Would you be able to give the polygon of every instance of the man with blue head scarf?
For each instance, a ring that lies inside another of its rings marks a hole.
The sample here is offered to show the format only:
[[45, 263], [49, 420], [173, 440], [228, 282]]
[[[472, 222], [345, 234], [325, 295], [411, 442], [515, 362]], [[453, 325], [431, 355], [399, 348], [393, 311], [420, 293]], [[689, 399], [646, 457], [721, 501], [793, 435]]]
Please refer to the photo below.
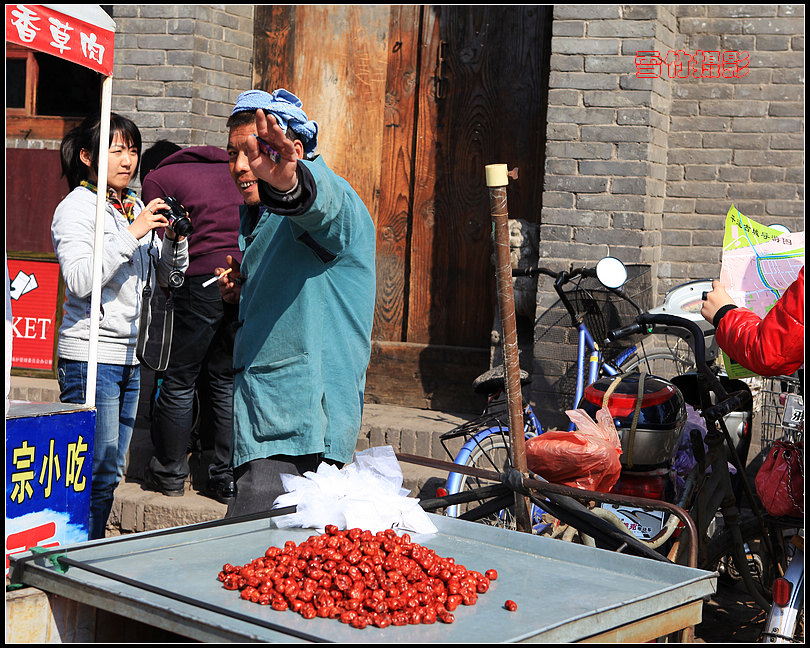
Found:
[[366, 371], [369, 362], [375, 294], [375, 228], [367, 209], [348, 182], [331, 171], [316, 150], [319, 126], [305, 114], [300, 100], [284, 88], [271, 93], [253, 89], [240, 95], [229, 121], [228, 151], [230, 172], [246, 203], [241, 208], [239, 241], [243, 254], [242, 265], [227, 256], [230, 273], [218, 279], [223, 300], [238, 307], [239, 327], [234, 348], [234, 421], [233, 460], [236, 497], [228, 507], [228, 518], [269, 510], [277, 496], [285, 492], [279, 475], [313, 472], [323, 460], [339, 466], [351, 460], [360, 427]]

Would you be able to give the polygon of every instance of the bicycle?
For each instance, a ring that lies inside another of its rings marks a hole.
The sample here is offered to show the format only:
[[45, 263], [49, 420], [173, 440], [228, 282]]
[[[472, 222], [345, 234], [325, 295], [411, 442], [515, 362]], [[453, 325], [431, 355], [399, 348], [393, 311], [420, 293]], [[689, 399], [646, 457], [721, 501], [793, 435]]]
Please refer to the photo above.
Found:
[[[654, 549], [659, 558], [681, 563], [685, 556], [683, 539], [679, 534], [684, 518], [676, 513], [684, 510], [690, 513], [686, 517], [696, 528], [689, 550], [689, 564], [714, 571], [724, 561], [726, 571], [740, 578], [759, 606], [766, 610], [770, 608], [770, 580], [777, 569], [785, 564], [780, 529], [762, 514], [744, 475], [744, 468], [727, 428], [725, 417], [748, 408], [752, 396], [748, 387], [730, 392], [707, 360], [713, 353], [707, 353], [706, 330], [695, 318], [680, 317], [664, 312], [640, 314], [632, 325], [610, 332], [609, 339], [616, 341], [635, 334], [673, 334], [679, 336], [691, 349], [697, 371], [688, 378], [695, 383], [696, 404], [707, 423], [706, 445], [695, 443], [696, 464], [687, 477], [683, 493], [663, 528], [661, 536], [646, 544], [634, 537], [623, 524], [608, 512], [599, 509], [574, 511], [565, 502], [549, 501], [547, 487], [531, 486], [543, 497], [531, 496], [531, 502], [541, 510], [547, 510], [578, 530], [584, 541], [599, 547], [607, 536], [590, 537], [595, 527], [594, 518], [602, 518], [624, 533], [628, 546], [645, 556], [639, 545]], [[464, 501], [477, 504], [473, 509], [461, 513], [458, 517], [505, 525], [509, 519], [503, 512], [510, 500], [501, 490], [477, 483], [470, 493], [458, 492], [425, 504], [432, 507], [457, 505]], [[505, 424], [500, 424], [486, 434], [479, 433], [468, 441], [480, 449], [475, 458], [484, 457], [487, 449], [501, 448], [506, 456], [505, 462], [487, 460], [496, 471], [484, 476], [516, 490], [522, 485], [503, 479], [509, 469]], [[750, 511], [742, 518], [729, 470], [729, 460], [737, 470], [743, 495], [749, 501]], [[581, 495], [597, 502], [610, 501], [610, 495], [583, 491]], [[665, 509], [665, 503], [657, 503], [635, 501], [637, 506], [647, 510]], [[523, 489], [532, 480], [522, 479]]]
[[[801, 643], [804, 639], [804, 607], [803, 603], [804, 585], [804, 524], [803, 519], [785, 519], [783, 535], [787, 549], [787, 566], [783, 574], [776, 578], [771, 587], [773, 602], [759, 638], [760, 643]], [[779, 439], [795, 443], [803, 442], [804, 419], [803, 396], [803, 369], [797, 375], [765, 378], [762, 391], [762, 445], [766, 455], [772, 444]]]
[[[586, 279], [597, 278], [604, 289], [629, 303], [637, 311], [642, 310], [622, 288], [627, 280], [627, 272], [621, 261], [607, 256], [594, 267], [559, 271], [541, 267], [513, 270], [513, 276], [548, 276], [554, 279], [554, 287], [572, 328], [577, 332], [576, 374], [574, 403], [579, 403], [586, 387], [602, 375], [615, 376], [643, 366], [649, 371], [653, 362], [678, 369], [690, 364], [688, 357], [674, 346], [671, 355], [658, 349], [649, 356], [636, 345], [613, 350], [610, 358], [600, 345], [606, 334], [601, 312], [593, 291], [584, 284]], [[440, 439], [447, 454], [457, 464], [500, 471], [511, 464], [508, 415], [504, 399], [504, 371], [501, 365], [479, 376], [473, 383], [474, 392], [488, 396], [487, 407], [481, 416], [442, 435]], [[459, 472], [453, 472], [448, 475], [445, 488], [439, 494], [454, 494], [481, 487], [481, 480]], [[527, 439], [544, 432], [543, 426], [529, 403], [523, 402], [524, 434]], [[480, 521], [513, 529], [517, 525], [510, 507], [493, 511]], [[480, 501], [449, 505], [445, 513], [453, 517], [462, 517]], [[533, 528], [539, 533], [547, 528], [541, 518], [543, 511], [533, 504], [530, 513]], [[453, 441], [460, 438], [465, 441], [456, 454], [449, 447]], [[521, 385], [530, 384], [530, 378], [525, 371], [521, 371]]]

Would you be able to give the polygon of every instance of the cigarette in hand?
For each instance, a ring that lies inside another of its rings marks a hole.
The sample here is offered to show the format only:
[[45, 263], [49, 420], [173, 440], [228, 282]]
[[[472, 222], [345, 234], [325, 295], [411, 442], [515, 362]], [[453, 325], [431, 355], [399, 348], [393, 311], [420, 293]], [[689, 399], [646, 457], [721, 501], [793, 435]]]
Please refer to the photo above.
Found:
[[276, 151], [264, 140], [254, 133], [253, 135], [258, 142], [260, 151], [265, 154], [269, 156], [274, 163], [278, 164], [281, 159], [281, 155]]
[[211, 278], [203, 283], [201, 287], [207, 287], [215, 282], [221, 277], [226, 275], [232, 271], [232, 268], [229, 268], [219, 275], [216, 275]]

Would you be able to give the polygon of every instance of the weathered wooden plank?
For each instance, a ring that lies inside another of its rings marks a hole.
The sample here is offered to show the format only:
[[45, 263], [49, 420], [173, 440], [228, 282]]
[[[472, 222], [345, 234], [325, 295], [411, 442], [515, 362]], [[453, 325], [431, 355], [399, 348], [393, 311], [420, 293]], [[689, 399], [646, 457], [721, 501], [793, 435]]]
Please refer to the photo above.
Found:
[[384, 127], [386, 73], [388, 61], [388, 36], [390, 7], [385, 5], [297, 5], [294, 57], [295, 74], [291, 90], [300, 97], [310, 119], [317, 121], [321, 128], [318, 148], [328, 165], [339, 175], [348, 179], [375, 219], [378, 209], [380, 182], [380, 164]]
[[271, 92], [279, 88], [291, 89], [294, 76], [295, 14], [295, 5], [256, 5], [254, 24], [254, 46], [253, 87]]
[[482, 412], [485, 405], [485, 398], [473, 392], [472, 384], [476, 377], [489, 369], [489, 349], [373, 341], [371, 359], [367, 375], [365, 402], [381, 403], [411, 407], [470, 413]]
[[389, 56], [385, 97], [384, 128], [380, 170], [380, 197], [377, 218], [377, 296], [373, 335], [374, 340], [403, 341], [408, 289], [408, 265], [413, 133], [415, 126], [415, 111], [420, 7], [411, 5], [392, 7], [389, 31]]

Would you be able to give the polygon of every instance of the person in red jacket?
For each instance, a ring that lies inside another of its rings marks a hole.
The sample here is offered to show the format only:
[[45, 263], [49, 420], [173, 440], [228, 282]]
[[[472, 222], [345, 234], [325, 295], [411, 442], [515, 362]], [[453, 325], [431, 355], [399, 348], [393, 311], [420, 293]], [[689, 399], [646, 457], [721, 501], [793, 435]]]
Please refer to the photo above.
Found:
[[802, 267], [796, 280], [790, 285], [770, 311], [762, 319], [747, 308], [737, 307], [719, 281], [712, 282], [713, 290], [706, 294], [701, 313], [716, 328], [716, 339], [720, 348], [743, 367], [763, 376], [790, 375], [804, 364], [804, 267]]

